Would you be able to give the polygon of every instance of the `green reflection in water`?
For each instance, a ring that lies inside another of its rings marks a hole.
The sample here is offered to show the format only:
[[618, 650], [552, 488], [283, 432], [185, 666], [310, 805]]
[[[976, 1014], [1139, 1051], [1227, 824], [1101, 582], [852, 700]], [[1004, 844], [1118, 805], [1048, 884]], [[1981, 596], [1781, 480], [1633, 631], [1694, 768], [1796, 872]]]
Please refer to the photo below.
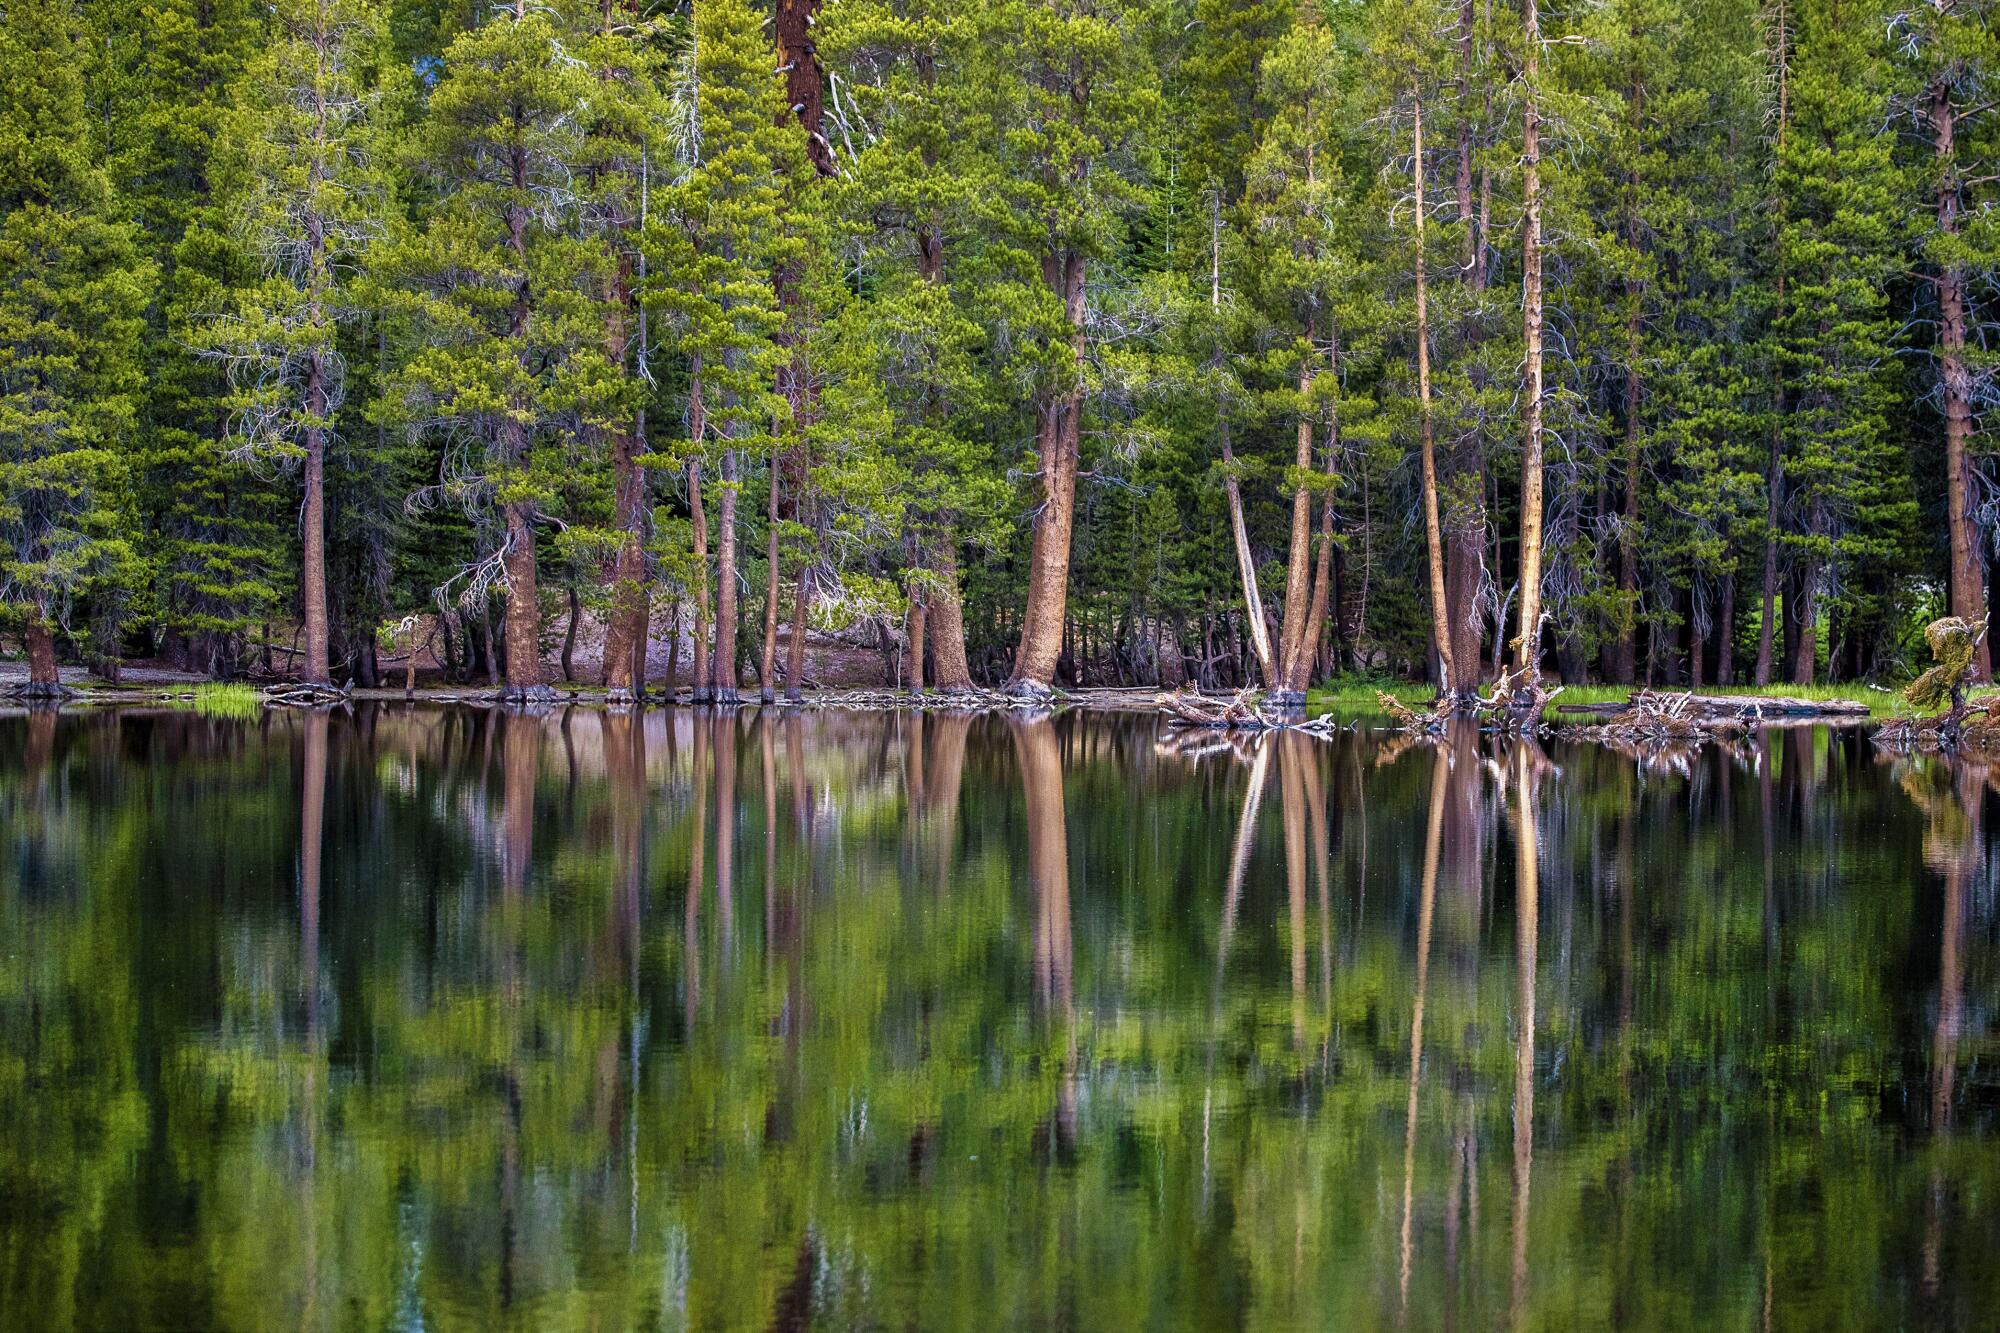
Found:
[[1793, 730], [1689, 757], [1502, 746], [1467, 732], [1434, 747], [1354, 736], [1164, 745], [1144, 719], [364, 709], [353, 715], [27, 714], [0, 720], [0, 1311], [9, 1327], [465, 1328], [838, 1327], [1976, 1327], [2000, 1307], [2000, 1159], [1993, 1150], [1997, 899], [1984, 810], [2000, 770], [1880, 757], [1856, 734]]

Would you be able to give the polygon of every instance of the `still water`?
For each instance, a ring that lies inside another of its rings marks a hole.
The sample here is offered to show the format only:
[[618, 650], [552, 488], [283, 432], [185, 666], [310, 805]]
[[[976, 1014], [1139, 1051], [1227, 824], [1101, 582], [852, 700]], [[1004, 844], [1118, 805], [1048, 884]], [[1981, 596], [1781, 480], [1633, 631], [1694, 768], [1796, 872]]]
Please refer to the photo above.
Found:
[[0, 717], [0, 1323], [11, 1328], [1668, 1328], [1991, 1327], [2000, 1316], [2000, 1079], [1994, 1074], [2000, 919], [1988, 821], [2000, 770], [1881, 756], [1856, 732], [1774, 731], [1736, 747], [1646, 759], [1579, 747], [1288, 736], [1176, 753], [1151, 719], [487, 711], [393, 706], [237, 721], [158, 711]]

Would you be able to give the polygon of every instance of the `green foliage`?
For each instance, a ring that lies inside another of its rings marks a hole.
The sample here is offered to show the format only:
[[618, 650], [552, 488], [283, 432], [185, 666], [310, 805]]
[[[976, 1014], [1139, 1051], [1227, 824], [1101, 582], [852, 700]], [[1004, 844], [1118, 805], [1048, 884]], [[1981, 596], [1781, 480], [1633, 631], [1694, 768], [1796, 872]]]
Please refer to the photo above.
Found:
[[153, 275], [93, 148], [86, 110], [80, 36], [73, 9], [58, 0], [11, 6], [0, 32], [0, 75], [10, 94], [0, 106], [0, 615], [72, 627], [78, 600], [95, 592], [106, 599], [132, 583], [136, 521], [129, 492], [135, 416], [143, 378], [140, 350], [143, 312]]

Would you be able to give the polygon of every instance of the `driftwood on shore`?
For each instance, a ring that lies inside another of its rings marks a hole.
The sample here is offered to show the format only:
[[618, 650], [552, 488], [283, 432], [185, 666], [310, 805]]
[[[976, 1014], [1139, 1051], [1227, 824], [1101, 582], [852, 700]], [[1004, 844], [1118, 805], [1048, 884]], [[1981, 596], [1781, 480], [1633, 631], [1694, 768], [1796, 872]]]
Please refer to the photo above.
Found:
[[1625, 700], [1557, 705], [1557, 713], [1591, 715], [1607, 719], [1630, 718], [1637, 720], [1668, 717], [1694, 724], [1734, 723], [1746, 725], [1773, 718], [1864, 719], [1871, 715], [1868, 705], [1862, 701], [1834, 699], [1823, 700], [1778, 696], [1712, 696], [1641, 689]]
[[1469, 719], [1488, 729], [1510, 732], [1534, 731], [1547, 704], [1565, 687], [1544, 688], [1539, 679], [1524, 668], [1502, 672], [1484, 697], [1474, 692], [1458, 697], [1444, 696], [1429, 710], [1415, 710], [1385, 692], [1377, 692], [1377, 701], [1398, 729], [1417, 734], [1442, 734], [1453, 717]]

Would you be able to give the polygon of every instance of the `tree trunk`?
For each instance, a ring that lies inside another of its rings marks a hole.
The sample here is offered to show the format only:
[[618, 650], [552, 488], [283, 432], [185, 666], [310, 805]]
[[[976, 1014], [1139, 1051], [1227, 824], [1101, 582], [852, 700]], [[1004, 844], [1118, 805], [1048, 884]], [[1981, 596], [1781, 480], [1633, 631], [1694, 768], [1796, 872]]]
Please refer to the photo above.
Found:
[[[1333, 555], [1336, 532], [1336, 511], [1332, 481], [1336, 474], [1340, 445], [1340, 422], [1337, 403], [1329, 412], [1324, 466], [1328, 484], [1321, 501], [1319, 545], [1310, 582], [1311, 589], [1304, 624], [1292, 653], [1285, 688], [1301, 696], [1310, 684], [1313, 668], [1320, 655], [1333, 596]], [[1339, 375], [1340, 342], [1337, 328], [1330, 332], [1328, 373]]]
[[[1787, 400], [1783, 366], [1773, 364], [1773, 418], [1766, 477], [1767, 503], [1760, 634], [1753, 678], [1758, 687], [1769, 685], [1773, 666], [1773, 639], [1776, 632], [1780, 508], [1784, 481], [1783, 436]], [[1777, 163], [1783, 159], [1789, 123], [1789, 28], [1787, 11], [1781, 4], [1772, 12], [1775, 21], [1769, 34], [1778, 100], [1772, 168], [1774, 182]], [[1780, 247], [1783, 237], [1783, 192], [1774, 190], [1770, 200], [1774, 252], [1779, 254], [1773, 322], [1784, 315], [1786, 300], [1787, 274]]]
[[[1619, 544], [1618, 588], [1622, 596], [1625, 620], [1607, 660], [1612, 681], [1630, 683], [1635, 666], [1638, 575], [1637, 538], [1641, 470], [1642, 332], [1644, 282], [1634, 276], [1625, 280], [1626, 314], [1626, 348], [1623, 393], [1625, 470]], [[1636, 207], [1639, 177], [1635, 166], [1627, 171], [1626, 182], [1633, 204], [1627, 210], [1624, 225], [1626, 243], [1636, 255], [1642, 242]], [[1643, 117], [1644, 87], [1635, 77], [1628, 89], [1627, 110], [1635, 133]]]
[[957, 540], [948, 528], [934, 539], [929, 556], [935, 572], [935, 585], [931, 595], [927, 618], [933, 687], [945, 691], [973, 689], [966, 651], [957, 559]]
[[910, 689], [920, 691], [924, 688], [924, 677], [927, 617], [925, 603], [920, 599], [913, 599], [908, 619], [909, 657], [908, 685]]
[[1816, 634], [1818, 563], [1816, 559], [1808, 562], [1801, 575], [1798, 597], [1797, 629], [1792, 666], [1793, 684], [1810, 685], [1815, 682], [1817, 638]]
[[676, 603], [669, 607], [669, 629], [668, 652], [664, 691], [667, 702], [671, 704], [676, 701], [678, 682], [678, 666], [681, 644], [681, 607]]
[[738, 700], [739, 668], [737, 660], [738, 621], [737, 572], [737, 539], [738, 457], [736, 449], [725, 450], [718, 522], [718, 565], [716, 639], [713, 661], [713, 699], [720, 704], [735, 704]]
[[1691, 687], [1697, 690], [1703, 686], [1704, 658], [1706, 647], [1706, 638], [1700, 620], [1698, 579], [1690, 582], [1688, 601], [1689, 646], [1688, 655], [1688, 680]]
[[1637, 601], [1638, 583], [1637, 536], [1641, 450], [1639, 407], [1641, 398], [1639, 283], [1627, 282], [1627, 363], [1624, 388], [1625, 434], [1625, 471], [1619, 545], [1618, 587], [1623, 597], [1626, 618], [1607, 660], [1612, 681], [1628, 684], [1633, 678], [1636, 662]]
[[[307, 359], [305, 457], [303, 463], [302, 550], [302, 601], [305, 660], [300, 678], [308, 684], [327, 685], [330, 681], [325, 545], [324, 469], [325, 463], [325, 425], [329, 404], [321, 355], [315, 352]], [[318, 322], [316, 303], [313, 318]]]
[[25, 637], [30, 673], [30, 693], [50, 693], [60, 688], [60, 679], [54, 639], [48, 614], [46, 594], [37, 594], [33, 612], [26, 622]]
[[1541, 35], [1537, 0], [1524, 0], [1523, 135], [1524, 224], [1523, 243], [1523, 321], [1525, 349], [1523, 399], [1524, 437], [1520, 525], [1521, 547], [1519, 584], [1521, 604], [1515, 666], [1532, 677], [1539, 660], [1543, 523], [1543, 348], [1542, 239], [1539, 158], [1538, 64]]
[[[1081, 389], [1073, 384], [1059, 395], [1047, 396], [1038, 413], [1038, 449], [1044, 500], [1035, 523], [1021, 636], [1008, 689], [1028, 693], [1043, 693], [1052, 681], [1060, 652], [1065, 617], [1076, 478], [1079, 464]], [[1084, 350], [1084, 301], [1085, 259], [1077, 253], [1045, 256], [1044, 277], [1062, 297], [1071, 333], [1072, 376], [1080, 376]]]
[[[560, 657], [560, 664], [564, 682], [569, 683], [574, 682], [573, 654], [581, 612], [581, 605], [578, 591], [573, 583], [567, 587], [568, 609], [568, 619]], [[607, 642], [607, 654], [610, 649]]]
[[508, 585], [505, 625], [506, 656], [505, 677], [507, 692], [525, 694], [545, 691], [539, 655], [539, 610], [537, 600], [536, 551], [529, 504], [515, 501], [504, 506], [508, 542], [504, 558]]
[[[698, 455], [688, 463], [688, 487], [691, 518], [694, 576], [696, 586], [692, 686], [692, 700], [698, 704], [708, 702], [712, 696], [710, 663], [711, 604], [708, 566], [709, 528], [702, 493], [701, 462]], [[705, 433], [705, 414], [703, 409], [700, 368], [697, 363], [690, 395], [690, 437], [699, 449]]]
[[1715, 682], [1719, 687], [1733, 686], [1735, 619], [1735, 575], [1731, 572], [1721, 579], [1721, 604], [1717, 629], [1718, 652]]
[[1441, 671], [1441, 687], [1448, 693], [1450, 681], [1456, 677], [1451, 608], [1447, 602], [1430, 386], [1425, 242], [1424, 160], [1421, 93], [1414, 86], [1413, 162], [1415, 251], [1414, 260], [1422, 494], [1431, 603], [1433, 645]]
[[[1465, 423], [1450, 450], [1449, 497], [1442, 512], [1446, 549], [1446, 600], [1458, 613], [1452, 617], [1453, 671], [1448, 687], [1461, 699], [1476, 693], [1481, 671], [1481, 620], [1474, 612], [1486, 574], [1485, 553], [1487, 520], [1483, 423]], [[1468, 291], [1461, 330], [1476, 393], [1486, 384], [1476, 350], [1484, 335], [1480, 320], [1488, 279], [1486, 236], [1491, 203], [1487, 168], [1480, 168], [1477, 204], [1473, 191], [1474, 117], [1462, 110], [1457, 120], [1456, 208], [1464, 233], [1463, 267]], [[1457, 92], [1462, 109], [1468, 100], [1475, 75], [1476, 15], [1473, 0], [1461, 0], [1459, 15], [1459, 79]]]
[[776, 638], [780, 584], [779, 561], [779, 460], [775, 457], [771, 461], [768, 496], [767, 581], [759, 669], [760, 701], [767, 704], [774, 702], [776, 697]]
[[[1947, 258], [1935, 280], [1941, 309], [1937, 351], [1942, 385], [1946, 446], [1946, 481], [1950, 558], [1950, 604], [1953, 615], [1978, 620], [1986, 615], [1986, 602], [1976, 520], [1972, 512], [1974, 487], [1967, 446], [1973, 432], [1971, 405], [1972, 383], [1966, 356], [1966, 275], [1963, 263]], [[1938, 233], [1950, 245], [1959, 232], [1959, 184], [1955, 164], [1956, 109], [1949, 80], [1941, 76], [1931, 85], [1929, 115], [1934, 140], [1938, 177], [1935, 205]], [[1985, 680], [1992, 676], [1989, 639], [1980, 639], [1970, 679]]]
[[[650, 620], [643, 547], [647, 507], [645, 475], [637, 460], [645, 452], [645, 409], [635, 411], [632, 430], [613, 429], [611, 444], [614, 499], [613, 523], [621, 536], [613, 564], [610, 606], [605, 627], [603, 681], [608, 693], [619, 696], [642, 691], [646, 648]], [[625, 354], [625, 312], [631, 300], [631, 258], [620, 253], [611, 299], [609, 329], [610, 352], [616, 364], [623, 365]], [[642, 340], [646, 329], [642, 320], [640, 329]]]

